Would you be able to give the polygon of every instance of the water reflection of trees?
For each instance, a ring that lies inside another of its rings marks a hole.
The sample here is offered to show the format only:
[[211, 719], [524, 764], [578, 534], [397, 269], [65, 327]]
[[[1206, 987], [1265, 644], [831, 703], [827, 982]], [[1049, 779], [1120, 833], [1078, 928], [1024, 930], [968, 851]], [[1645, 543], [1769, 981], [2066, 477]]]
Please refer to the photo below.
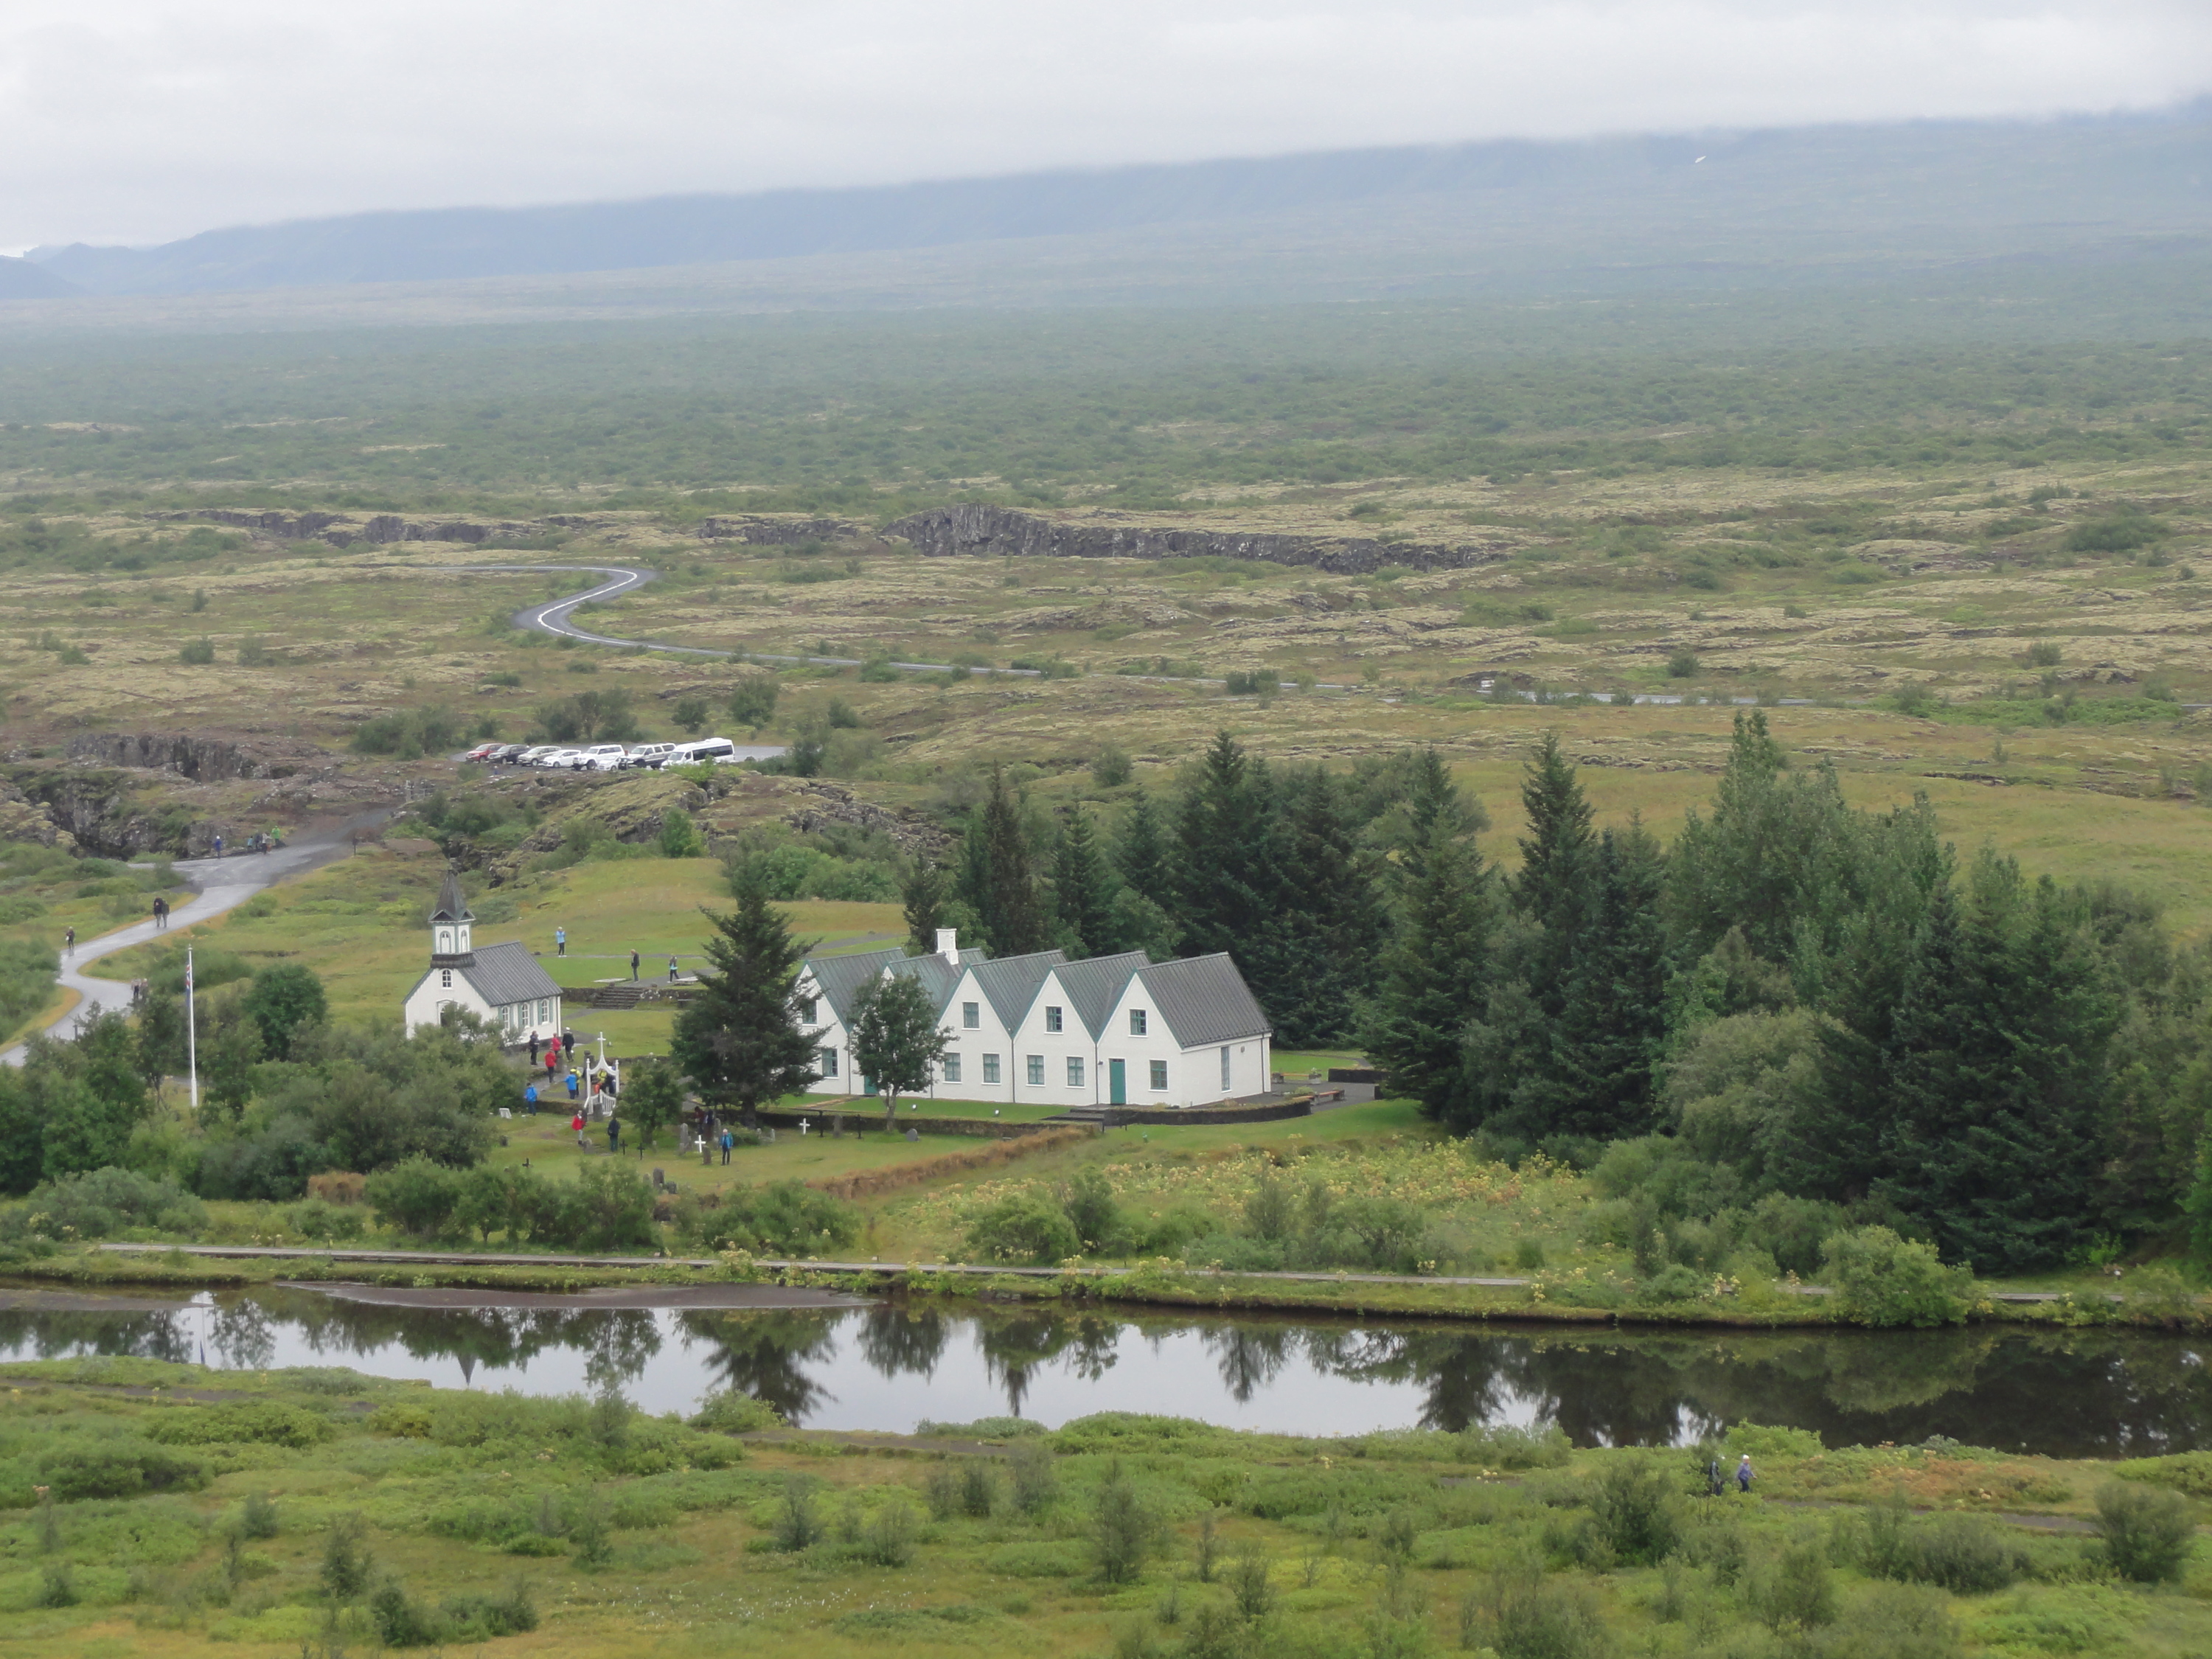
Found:
[[704, 1368], [716, 1388], [737, 1390], [768, 1403], [792, 1424], [800, 1423], [836, 1396], [806, 1371], [807, 1364], [828, 1362], [836, 1352], [836, 1328], [851, 1316], [842, 1312], [773, 1311], [732, 1314], [692, 1312], [679, 1316], [687, 1346], [704, 1349]]
[[197, 1329], [191, 1308], [180, 1305], [176, 1310], [123, 1314], [24, 1310], [0, 1313], [0, 1353], [44, 1359], [76, 1354], [105, 1357], [143, 1357], [178, 1364], [191, 1363], [196, 1357]]
[[259, 1291], [247, 1304], [289, 1327], [318, 1356], [366, 1357], [394, 1347], [416, 1359], [452, 1359], [458, 1363], [465, 1380], [473, 1381], [477, 1371], [520, 1370], [542, 1353], [574, 1351], [584, 1357], [586, 1380], [596, 1389], [614, 1389], [641, 1376], [662, 1344], [655, 1315], [647, 1310], [522, 1308], [428, 1308], [344, 1301], [308, 1291]]
[[[1244, 1406], [1305, 1376], [1415, 1390], [1417, 1422], [1448, 1431], [1499, 1421], [1556, 1422], [1580, 1443], [1668, 1443], [1748, 1418], [1818, 1430], [1831, 1444], [1919, 1440], [1932, 1435], [2071, 1455], [2130, 1455], [2212, 1446], [2212, 1382], [2192, 1342], [2135, 1333], [1979, 1328], [1925, 1333], [1511, 1331], [1106, 1313], [1054, 1308], [963, 1310], [885, 1303], [855, 1310], [684, 1313], [674, 1322], [713, 1382], [744, 1390], [802, 1423], [833, 1402], [838, 1368], [859, 1364], [887, 1378], [915, 1377], [941, 1390], [948, 1356], [979, 1358], [990, 1389], [1019, 1414], [1047, 1372], [1095, 1384], [1108, 1377], [1127, 1337], [1195, 1351], [1170, 1397], [1099, 1402], [1204, 1417], [1218, 1401]], [[465, 1375], [524, 1369], [546, 1352], [579, 1352], [592, 1387], [617, 1387], [645, 1373], [662, 1348], [661, 1320], [646, 1310], [420, 1308], [341, 1302], [309, 1291], [258, 1290], [205, 1308], [125, 1313], [18, 1311], [0, 1314], [0, 1351], [46, 1358], [77, 1353], [189, 1361], [201, 1355], [230, 1368], [267, 1369], [289, 1334], [313, 1352], [374, 1364], [380, 1352], [458, 1361]], [[988, 1407], [975, 1399], [930, 1401], [933, 1415], [976, 1414]]]

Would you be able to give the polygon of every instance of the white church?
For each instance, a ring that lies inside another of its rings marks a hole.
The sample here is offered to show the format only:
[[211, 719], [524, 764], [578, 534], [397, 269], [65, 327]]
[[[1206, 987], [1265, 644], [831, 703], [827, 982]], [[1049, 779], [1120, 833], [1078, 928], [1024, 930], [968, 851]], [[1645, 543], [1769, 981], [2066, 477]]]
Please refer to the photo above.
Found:
[[890, 974], [913, 976], [931, 993], [949, 1044], [927, 1095], [949, 1099], [1031, 1104], [1188, 1107], [1262, 1093], [1270, 1087], [1272, 1028], [1231, 959], [1225, 953], [1154, 963], [1142, 951], [1071, 961], [1059, 950], [994, 960], [981, 950], [958, 948], [955, 930], [942, 929], [933, 954], [908, 957], [902, 948], [806, 959], [795, 988], [817, 1048], [815, 1094], [874, 1093], [870, 1079], [854, 1073], [848, 1030], [854, 1004], [864, 988]]
[[472, 946], [472, 919], [453, 872], [448, 867], [429, 920], [433, 947], [428, 969], [404, 1002], [405, 1028], [410, 1035], [421, 1027], [438, 1025], [445, 1010], [452, 1006], [471, 1012], [499, 1029], [509, 1045], [553, 1036], [562, 1031], [562, 990], [521, 942], [503, 943], [477, 949]]

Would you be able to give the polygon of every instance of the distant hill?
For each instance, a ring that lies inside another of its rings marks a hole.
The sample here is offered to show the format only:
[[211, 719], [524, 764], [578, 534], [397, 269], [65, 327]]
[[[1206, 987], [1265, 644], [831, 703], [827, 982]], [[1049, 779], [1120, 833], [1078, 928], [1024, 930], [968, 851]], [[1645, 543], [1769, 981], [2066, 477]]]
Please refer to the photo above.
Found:
[[82, 294], [83, 290], [53, 270], [26, 258], [0, 256], [0, 300], [60, 297]]
[[[1547, 264], [1598, 269], [1652, 261], [1856, 258], [1882, 249], [1972, 258], [2212, 228], [2212, 103], [2156, 115], [2039, 121], [1921, 123], [1552, 143], [1507, 142], [1047, 173], [860, 189], [804, 190], [543, 207], [384, 212], [213, 231], [150, 249], [76, 246], [33, 251], [32, 265], [55, 294], [159, 295], [609, 271], [1151, 231], [1183, 228], [1210, 240], [1233, 240], [1240, 225], [1304, 223], [1317, 245], [1356, 245], [1370, 215], [1394, 227], [1426, 223], [1446, 242], [1508, 243]], [[0, 297], [27, 297], [33, 277], [11, 260], [0, 269]]]

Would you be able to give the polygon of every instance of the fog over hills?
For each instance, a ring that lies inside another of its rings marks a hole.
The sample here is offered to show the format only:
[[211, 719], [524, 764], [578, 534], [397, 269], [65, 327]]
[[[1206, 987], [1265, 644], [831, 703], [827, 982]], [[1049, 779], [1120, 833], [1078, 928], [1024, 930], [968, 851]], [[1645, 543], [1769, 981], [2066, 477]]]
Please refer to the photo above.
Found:
[[213, 231], [156, 247], [49, 247], [0, 265], [0, 295], [172, 295], [325, 286], [557, 276], [993, 245], [1018, 258], [1022, 243], [1083, 237], [1143, 262], [1168, 241], [1233, 250], [1241, 234], [1285, 235], [1332, 258], [1358, 258], [1371, 235], [1397, 251], [1424, 242], [1487, 273], [1589, 271], [1629, 280], [1638, 269], [2002, 258], [2141, 250], [2212, 233], [2212, 103], [2151, 116], [1826, 127], [1550, 143], [1514, 142], [1371, 150], [903, 185], [520, 208], [381, 212]]

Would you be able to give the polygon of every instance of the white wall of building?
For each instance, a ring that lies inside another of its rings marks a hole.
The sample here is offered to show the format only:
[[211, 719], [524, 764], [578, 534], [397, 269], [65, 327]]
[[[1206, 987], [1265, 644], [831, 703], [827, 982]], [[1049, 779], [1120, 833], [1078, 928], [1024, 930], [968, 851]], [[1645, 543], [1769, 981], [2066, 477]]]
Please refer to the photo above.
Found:
[[[1159, 1013], [1141, 979], [1133, 976], [1097, 1038], [1086, 1029], [1056, 974], [1048, 975], [1015, 1031], [1008, 1032], [970, 971], [964, 972], [945, 1007], [940, 1027], [947, 1040], [946, 1059], [926, 1097], [1059, 1107], [1110, 1103], [1113, 1060], [1124, 1065], [1124, 1103], [1132, 1106], [1191, 1106], [1265, 1092], [1272, 1085], [1271, 1039], [1264, 1033], [1221, 1044], [1183, 1048]], [[801, 976], [799, 994], [816, 999], [816, 1021], [807, 1028], [817, 1048], [836, 1053], [836, 1075], [821, 1075], [808, 1088], [812, 1094], [844, 1096], [862, 1093], [860, 1079], [852, 1066], [848, 1033], [810, 976]], [[1069, 1060], [1080, 1060], [1081, 1082], [1070, 1083]], [[1031, 1083], [1030, 1060], [1041, 1061], [1042, 1083]], [[1133, 1030], [1131, 1014], [1144, 1013], [1143, 1032]], [[1049, 1030], [1054, 1008], [1060, 1010], [1060, 1030]], [[1164, 1067], [1164, 1086], [1155, 1086], [1155, 1065]], [[1227, 1049], [1228, 1082], [1223, 1083], [1224, 1048]], [[965, 1024], [969, 1004], [977, 1024]]]

